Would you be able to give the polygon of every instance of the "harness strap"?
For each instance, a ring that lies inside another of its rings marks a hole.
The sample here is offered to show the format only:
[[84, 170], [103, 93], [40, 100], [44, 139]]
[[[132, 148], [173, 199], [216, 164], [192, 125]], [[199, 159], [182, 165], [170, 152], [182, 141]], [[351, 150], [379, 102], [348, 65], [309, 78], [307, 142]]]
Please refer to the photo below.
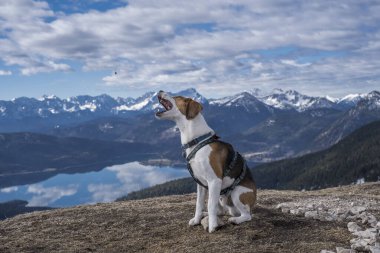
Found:
[[[233, 190], [242, 180], [245, 176], [246, 175], [247, 167], [245, 159], [243, 159], [243, 167], [240, 176], [237, 178], [235, 180], [230, 186], [222, 190], [220, 194], [223, 195], [229, 196], [230, 194]], [[236, 151], [235, 154], [237, 153]]]
[[212, 137], [213, 136], [215, 135], [211, 132], [208, 133], [198, 137], [183, 145], [182, 144], [182, 149], [184, 150], [193, 146], [207, 139]]
[[[235, 151], [234, 154], [233, 158], [229, 165], [223, 170], [223, 177], [224, 177], [228, 176], [231, 170], [236, 166], [237, 160], [239, 156], [243, 159], [243, 167], [241, 172], [238, 178], [236, 178], [232, 184], [228, 187], [222, 190], [220, 194], [228, 196], [232, 191], [241, 181], [245, 176], [247, 169], [246, 161], [245, 160], [239, 153]], [[186, 156], [185, 149], [183, 149], [183, 154], [186, 159], [187, 164], [187, 168], [191, 176], [194, 180], [196, 183], [200, 185], [206, 189], [208, 189], [207, 185], [205, 185], [197, 178], [195, 176], [193, 172], [192, 168], [190, 164], [190, 161], [200, 149], [209, 144], [213, 142], [216, 142], [218, 140], [215, 138], [211, 138], [215, 135], [210, 135], [207, 139], [203, 141], [193, 149], [187, 157]], [[200, 136], [202, 137], [206, 136], [205, 134], [204, 136]], [[199, 139], [203, 139], [201, 138], [199, 137]]]
[[190, 152], [189, 156], [186, 157], [185, 149], [183, 152], [186, 159], [187, 164], [187, 168], [190, 174], [196, 183], [207, 189], [209, 188], [201, 182], [198, 178], [196, 178], [193, 172], [192, 168], [190, 164], [190, 160], [195, 156], [196, 152], [200, 150], [203, 147], [213, 142], [217, 141], [215, 138], [211, 138], [214, 136], [212, 136], [208, 139], [202, 142], [197, 146]]

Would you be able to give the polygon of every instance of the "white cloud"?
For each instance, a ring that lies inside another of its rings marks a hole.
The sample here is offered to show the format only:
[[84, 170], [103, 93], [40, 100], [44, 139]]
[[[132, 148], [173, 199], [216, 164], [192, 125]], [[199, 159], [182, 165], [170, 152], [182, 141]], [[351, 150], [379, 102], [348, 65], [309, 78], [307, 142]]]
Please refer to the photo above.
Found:
[[12, 75], [12, 71], [6, 70], [0, 70], [0, 76], [7, 76]]
[[3, 193], [9, 193], [18, 191], [18, 187], [10, 187], [6, 188], [0, 189], [0, 192]]
[[35, 185], [31, 185], [27, 187], [27, 192], [33, 194], [33, 197], [29, 200], [28, 205], [29, 206], [47, 206], [63, 197], [73, 195], [77, 193], [79, 186], [77, 185], [70, 185], [66, 187], [43, 187], [42, 185], [36, 184]]
[[158, 184], [178, 178], [188, 176], [188, 172], [184, 170], [163, 167], [159, 168], [152, 166], [143, 165], [137, 162], [130, 163], [108, 167], [105, 169], [115, 172], [118, 179], [121, 184], [91, 184], [88, 186], [88, 190], [92, 195], [93, 203], [102, 202], [109, 202], [113, 201], [117, 198], [126, 195], [127, 193]]
[[[118, 76], [110, 75], [102, 78], [106, 85], [117, 85], [132, 89], [151, 89], [163, 85], [167, 88], [172, 89], [179, 85], [195, 86], [206, 92], [228, 86], [234, 85], [233, 89], [239, 90], [256, 85], [270, 86], [274, 84], [315, 90], [315, 83], [321, 83], [327, 80], [330, 86], [342, 87], [342, 82], [354, 78], [361, 87], [373, 88], [379, 77], [366, 71], [374, 65], [379, 69], [380, 65], [370, 58], [380, 58], [379, 36], [380, 22], [380, 3], [368, 0], [362, 1], [349, 0], [344, 2], [324, 0], [311, 2], [287, 0], [281, 1], [260, 0], [180, 1], [130, 0], [127, 5], [102, 12], [94, 11], [72, 14], [54, 13], [44, 1], [18, 0], [0, 4], [0, 27], [4, 38], [0, 40], [0, 58], [7, 65], [19, 65], [22, 74], [27, 75], [43, 72], [72, 70], [66, 60], [82, 62], [84, 71], [118, 69]], [[277, 56], [270, 55], [272, 50], [278, 50], [284, 47], [302, 48], [310, 50]], [[318, 55], [319, 51], [326, 55], [310, 61], [299, 61], [299, 58]], [[334, 52], [345, 52], [345, 55], [337, 57]], [[350, 71], [337, 69], [336, 66], [347, 67]], [[347, 62], [356, 65], [354, 70]], [[261, 50], [267, 50], [267, 54], [261, 54]], [[343, 80], [342, 73], [349, 75]]]

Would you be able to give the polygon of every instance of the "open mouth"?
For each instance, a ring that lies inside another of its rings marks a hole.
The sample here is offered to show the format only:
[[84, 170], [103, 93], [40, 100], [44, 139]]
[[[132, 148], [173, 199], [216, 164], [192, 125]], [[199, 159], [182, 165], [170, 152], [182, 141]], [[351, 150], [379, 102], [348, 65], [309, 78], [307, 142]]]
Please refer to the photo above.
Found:
[[168, 100], [164, 99], [161, 95], [158, 95], [158, 99], [160, 104], [164, 107], [164, 110], [163, 111], [159, 111], [155, 114], [158, 116], [172, 109], [173, 107], [172, 103]]

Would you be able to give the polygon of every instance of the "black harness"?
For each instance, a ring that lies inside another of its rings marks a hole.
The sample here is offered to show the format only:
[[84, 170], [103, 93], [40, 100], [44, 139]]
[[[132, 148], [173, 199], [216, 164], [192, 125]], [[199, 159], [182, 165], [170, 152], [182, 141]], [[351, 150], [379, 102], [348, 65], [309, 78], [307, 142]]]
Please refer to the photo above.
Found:
[[[210, 132], [210, 133], [206, 134], [194, 139], [186, 144], [182, 145], [182, 153], [187, 163], [187, 168], [190, 174], [196, 183], [207, 189], [209, 188], [201, 182], [198, 178], [196, 178], [190, 165], [190, 161], [200, 149], [209, 144], [214, 142], [218, 142], [218, 138], [214, 134]], [[244, 177], [246, 173], [247, 169], [246, 161], [238, 152], [234, 151], [233, 157], [229, 165], [223, 169], [223, 178], [229, 175], [230, 171], [234, 169], [236, 165], [238, 159], [242, 159], [243, 163], [243, 166], [240, 174], [228, 188], [222, 189], [220, 194], [223, 195], [229, 196], [233, 190], [241, 181]], [[186, 158], [186, 149], [195, 146], [193, 145], [197, 145], [190, 153]]]

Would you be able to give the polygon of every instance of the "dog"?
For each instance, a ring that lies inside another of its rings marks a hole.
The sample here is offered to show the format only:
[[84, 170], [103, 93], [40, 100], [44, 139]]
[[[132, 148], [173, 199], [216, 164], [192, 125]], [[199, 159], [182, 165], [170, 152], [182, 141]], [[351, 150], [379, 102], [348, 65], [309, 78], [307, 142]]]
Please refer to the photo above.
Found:
[[256, 185], [250, 172], [245, 163], [244, 158], [233, 150], [230, 144], [220, 141], [215, 134], [214, 130], [209, 127], [201, 113], [203, 108], [201, 104], [192, 99], [179, 96], [172, 97], [163, 91], [159, 91], [157, 97], [164, 110], [156, 112], [156, 118], [174, 121], [180, 131], [181, 141], [185, 157], [187, 158], [189, 171], [197, 183], [197, 195], [195, 215], [189, 222], [190, 226], [199, 225], [203, 216], [207, 189], [208, 191], [208, 231], [212, 234], [218, 227], [218, 215], [229, 213], [232, 217], [228, 218], [230, 223], [237, 224], [248, 221], [252, 219], [251, 213], [256, 200]]

